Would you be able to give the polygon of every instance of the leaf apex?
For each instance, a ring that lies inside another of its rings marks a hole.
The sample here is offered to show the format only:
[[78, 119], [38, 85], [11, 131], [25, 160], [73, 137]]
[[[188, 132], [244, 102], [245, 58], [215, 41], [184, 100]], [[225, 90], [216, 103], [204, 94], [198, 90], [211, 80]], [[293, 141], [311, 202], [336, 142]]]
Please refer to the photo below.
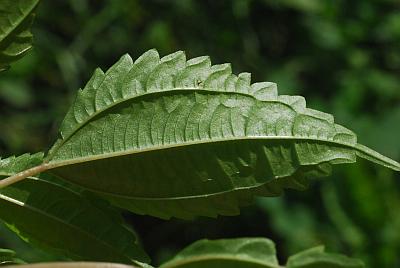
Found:
[[356, 144], [355, 148], [357, 149], [356, 153], [358, 156], [375, 163], [386, 167], [391, 169], [395, 171], [400, 171], [400, 163], [375, 151], [361, 144]]

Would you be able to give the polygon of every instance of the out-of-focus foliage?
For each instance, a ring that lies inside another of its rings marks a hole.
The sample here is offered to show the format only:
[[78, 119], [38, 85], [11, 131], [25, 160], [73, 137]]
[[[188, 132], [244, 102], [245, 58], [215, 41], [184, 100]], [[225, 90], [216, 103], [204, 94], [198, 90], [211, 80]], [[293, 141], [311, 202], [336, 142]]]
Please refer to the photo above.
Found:
[[[33, 27], [35, 47], [26, 57], [14, 64], [11, 70], [0, 75], [0, 155], [4, 157], [29, 151], [40, 151], [55, 140], [59, 124], [52, 124], [54, 118], [62, 119], [77, 89], [84, 84], [97, 66], [105, 68], [111, 65], [116, 58], [127, 52], [136, 57], [153, 46], [163, 55], [183, 48], [189, 56], [210, 55], [215, 63], [232, 62], [235, 74], [245, 70], [252, 73], [254, 81], [277, 81], [280, 93], [306, 95], [310, 107], [334, 114], [338, 123], [349, 126], [358, 133], [361, 142], [395, 159], [400, 159], [400, 17], [400, 3], [396, 0], [375, 1], [371, 0], [337, 1], [301, 0], [249, 0], [227, 1], [162, 0], [134, 1], [110, 0], [104, 1], [70, 0], [66, 1], [43, 1], [37, 10], [37, 19]], [[323, 244], [332, 252], [340, 252], [364, 260], [369, 267], [400, 267], [400, 177], [390, 171], [361, 162], [338, 170], [323, 183], [315, 182], [307, 192], [287, 192], [283, 198], [260, 199], [257, 205], [244, 210], [239, 217], [221, 217], [216, 220], [201, 218], [192, 222], [165, 221], [128, 214], [127, 219], [134, 224], [147, 251], [153, 253], [153, 259], [159, 262], [169, 258], [186, 245], [200, 238], [218, 238], [248, 236], [264, 236], [273, 238], [282, 253], [282, 259], [302, 249]], [[11, 235], [0, 229], [0, 247], [14, 248], [23, 260], [35, 260], [35, 254]]]
[[15, 257], [16, 253], [13, 251], [8, 249], [4, 249], [0, 248], [0, 266], [5, 265], [17, 264], [21, 264], [25, 263], [21, 260]]
[[338, 254], [326, 253], [323, 246], [317, 247], [303, 251], [292, 256], [290, 256], [285, 266], [280, 266], [277, 260], [275, 246], [272, 240], [264, 238], [235, 238], [237, 239], [201, 240], [197, 241], [184, 249], [171, 260], [161, 265], [160, 268], [201, 268], [205, 267], [210, 268], [278, 268], [312, 268], [326, 267], [335, 268], [361, 268], [365, 267], [361, 260], [350, 258], [344, 255]]
[[22, 57], [32, 46], [32, 36], [30, 29], [34, 16], [34, 11], [40, 0], [2, 0], [0, 3], [0, 72], [6, 70], [9, 66], [10, 63]]

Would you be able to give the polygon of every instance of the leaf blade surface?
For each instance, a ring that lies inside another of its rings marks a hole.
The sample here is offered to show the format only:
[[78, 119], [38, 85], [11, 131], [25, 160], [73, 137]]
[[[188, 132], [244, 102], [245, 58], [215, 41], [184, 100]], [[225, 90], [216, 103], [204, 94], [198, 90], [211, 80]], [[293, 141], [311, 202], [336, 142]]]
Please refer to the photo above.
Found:
[[52, 148], [46, 159], [54, 174], [101, 194], [115, 204], [141, 214], [148, 214], [164, 218], [174, 216], [182, 218], [192, 218], [197, 215], [211, 216], [237, 214], [239, 205], [248, 204], [254, 195], [271, 196], [279, 195], [285, 188], [305, 189], [308, 176], [318, 177], [330, 174], [331, 164], [352, 163], [360, 156], [395, 170], [400, 170], [398, 163], [358, 144], [356, 135], [351, 131], [335, 123], [332, 115], [307, 108], [303, 97], [278, 95], [276, 84], [269, 82], [251, 84], [249, 73], [233, 75], [229, 64], [211, 65], [209, 57], [199, 57], [187, 61], [184, 52], [176, 52], [160, 59], [156, 50], [150, 50], [134, 62], [127, 54], [106, 72], [97, 69], [92, 78], [78, 94], [61, 127], [61, 137]]

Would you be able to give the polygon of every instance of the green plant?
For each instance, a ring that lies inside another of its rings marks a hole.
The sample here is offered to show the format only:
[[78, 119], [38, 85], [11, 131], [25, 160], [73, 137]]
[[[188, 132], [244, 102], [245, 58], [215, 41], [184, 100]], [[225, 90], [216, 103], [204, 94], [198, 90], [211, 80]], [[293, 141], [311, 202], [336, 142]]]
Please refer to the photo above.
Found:
[[32, 23], [34, 16], [34, 11], [40, 0], [31, 1], [15, 0], [3, 0], [0, 6], [0, 72], [8, 68], [10, 63], [22, 57], [32, 46], [32, 35], [29, 29]]
[[[250, 74], [232, 75], [229, 64], [211, 66], [209, 57], [200, 57], [187, 61], [182, 51], [160, 58], [156, 50], [150, 50], [134, 62], [127, 54], [106, 72], [97, 69], [83, 90], [79, 90], [76, 98], [61, 126], [59, 139], [45, 157], [43, 153], [6, 158], [0, 161], [0, 218], [25, 240], [73, 260], [108, 261], [135, 264], [142, 267], [149, 259], [140, 247], [134, 232], [126, 227], [116, 209], [103, 199], [108, 200], [112, 205], [138, 213], [164, 218], [176, 217], [188, 219], [198, 216], [238, 215], [240, 206], [249, 204], [254, 196], [277, 196], [286, 188], [303, 189], [307, 188], [308, 178], [329, 175], [332, 164], [351, 163], [359, 156], [395, 170], [400, 171], [400, 164], [357, 143], [356, 134], [334, 122], [332, 116], [306, 107], [304, 97], [278, 95], [276, 85], [269, 82], [250, 84]], [[272, 242], [265, 239], [202, 241], [195, 243], [162, 267], [220, 267], [224, 264], [228, 267], [278, 267]], [[292, 256], [287, 263], [287, 267], [337, 267], [363, 267], [360, 262], [340, 256], [324, 253], [321, 247]]]

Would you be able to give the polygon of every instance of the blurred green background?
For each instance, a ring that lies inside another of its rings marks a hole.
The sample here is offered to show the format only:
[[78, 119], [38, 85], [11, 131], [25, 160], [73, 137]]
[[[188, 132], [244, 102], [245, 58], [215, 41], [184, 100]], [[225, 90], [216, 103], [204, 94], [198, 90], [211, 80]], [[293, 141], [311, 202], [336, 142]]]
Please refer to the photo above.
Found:
[[[235, 73], [247, 71], [252, 73], [253, 81], [277, 81], [280, 94], [305, 95], [309, 107], [334, 114], [337, 122], [355, 130], [361, 142], [395, 159], [400, 161], [400, 2], [396, 0], [323, 0], [238, 0], [234, 1], [154, 0], [113, 0], [105, 1], [73, 0], [57, 1], [43, 0], [37, 11], [37, 16], [33, 28], [35, 47], [27, 56], [13, 65], [10, 71], [0, 74], [0, 155], [4, 157], [15, 154], [45, 150], [56, 140], [58, 127], [78, 88], [83, 86], [90, 77], [95, 67], [108, 68], [125, 52], [135, 58], [150, 48], [157, 48], [161, 55], [185, 49], [188, 58], [210, 54], [214, 63], [231, 62]], [[326, 244], [328, 251], [344, 253], [364, 260], [369, 267], [400, 267], [400, 176], [388, 170], [362, 161], [354, 165], [335, 167], [332, 176], [313, 182], [306, 192], [287, 191], [281, 198], [258, 199], [254, 205], [243, 209], [241, 216], [212, 219], [202, 218], [187, 222], [178, 220], [164, 221], [150, 217], [125, 214], [126, 219], [139, 233], [145, 248], [153, 258], [155, 264], [168, 258], [186, 245], [200, 238], [221, 238], [251, 236], [269, 237], [277, 243], [279, 258], [286, 261], [287, 256], [309, 247]], [[21, 258], [32, 261], [53, 259], [55, 257], [29, 247], [0, 225], [0, 246], [15, 249]]]

